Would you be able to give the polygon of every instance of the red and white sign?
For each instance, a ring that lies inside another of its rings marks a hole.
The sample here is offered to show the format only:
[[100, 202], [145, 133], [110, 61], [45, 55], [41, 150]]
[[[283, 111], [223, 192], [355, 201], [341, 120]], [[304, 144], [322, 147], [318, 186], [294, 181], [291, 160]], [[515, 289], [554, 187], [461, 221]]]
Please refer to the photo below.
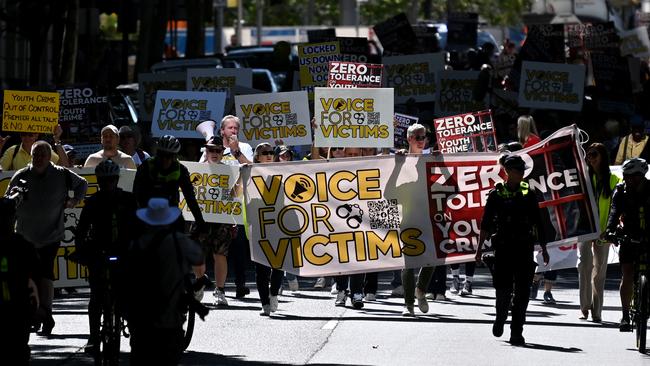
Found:
[[494, 126], [490, 110], [485, 111], [469, 113], [440, 118], [434, 120], [434, 125], [436, 133], [438, 150], [442, 153], [473, 152], [481, 152], [496, 151], [497, 145]]
[[382, 73], [383, 67], [379, 64], [369, 64], [348, 62], [333, 61], [329, 62], [328, 86], [331, 88], [378, 88], [382, 86]]

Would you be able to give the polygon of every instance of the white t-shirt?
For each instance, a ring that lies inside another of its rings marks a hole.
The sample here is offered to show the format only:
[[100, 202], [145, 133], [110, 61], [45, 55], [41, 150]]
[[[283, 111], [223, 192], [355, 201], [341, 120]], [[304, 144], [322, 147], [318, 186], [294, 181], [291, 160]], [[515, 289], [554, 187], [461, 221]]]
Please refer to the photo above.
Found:
[[[137, 169], [136, 165], [132, 157], [118, 150], [117, 155], [109, 158], [114, 162], [118, 164], [120, 168], [133, 169]], [[84, 167], [96, 167], [100, 163], [105, 160], [110, 159], [104, 155], [104, 150], [101, 150], [88, 156], [85, 162]]]
[[[241, 153], [251, 162], [253, 162], [253, 157], [254, 153], [252, 147], [248, 144], [243, 142], [239, 142], [239, 148]], [[230, 148], [226, 148], [221, 162], [227, 165], [236, 166], [240, 165], [238, 161], [230, 152]]]
[[132, 158], [136, 166], [140, 166], [143, 162], [151, 157], [146, 151], [142, 151], [144, 156], [144, 160], [140, 159], [140, 157], [137, 151], [132, 156]]

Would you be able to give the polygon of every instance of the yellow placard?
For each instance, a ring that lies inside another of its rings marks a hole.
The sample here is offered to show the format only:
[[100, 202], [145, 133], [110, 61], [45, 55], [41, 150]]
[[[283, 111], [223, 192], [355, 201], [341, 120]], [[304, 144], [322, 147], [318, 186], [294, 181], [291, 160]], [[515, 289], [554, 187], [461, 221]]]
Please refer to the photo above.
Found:
[[59, 93], [53, 92], [20, 91], [8, 90], [4, 90], [4, 96], [2, 126], [3, 131], [8, 131], [38, 133], [53, 133], [55, 127], [58, 123], [59, 117]]

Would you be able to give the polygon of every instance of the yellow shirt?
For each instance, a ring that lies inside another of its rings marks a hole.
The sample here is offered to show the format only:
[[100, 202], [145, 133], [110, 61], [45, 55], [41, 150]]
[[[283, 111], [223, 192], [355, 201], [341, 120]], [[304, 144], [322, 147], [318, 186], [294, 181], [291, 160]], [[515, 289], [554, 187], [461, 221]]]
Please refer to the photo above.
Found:
[[[27, 166], [31, 161], [31, 154], [25, 150], [21, 144], [9, 147], [5, 152], [0, 159], [0, 165], [3, 171], [14, 170], [18, 170], [23, 168]], [[51, 160], [54, 164], [58, 163], [59, 157], [55, 152], [52, 152]], [[20, 150], [16, 153], [14, 158], [14, 150], [20, 146]], [[12, 162], [12, 156], [13, 158], [13, 165]]]
[[615, 165], [620, 165], [627, 160], [633, 158], [640, 156], [648, 140], [648, 136], [644, 136], [644, 138], [639, 142], [635, 142], [630, 134], [623, 138], [620, 143], [617, 155], [615, 161]]

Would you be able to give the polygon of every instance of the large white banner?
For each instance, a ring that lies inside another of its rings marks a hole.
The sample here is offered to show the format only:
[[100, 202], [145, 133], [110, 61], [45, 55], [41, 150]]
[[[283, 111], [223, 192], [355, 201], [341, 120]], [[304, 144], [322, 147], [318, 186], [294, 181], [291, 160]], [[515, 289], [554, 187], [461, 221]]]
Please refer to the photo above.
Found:
[[[234, 189], [238, 183], [239, 179], [239, 167], [222, 164], [216, 164], [182, 161], [181, 163], [188, 168], [190, 175], [190, 180], [194, 187], [194, 193], [202, 213], [203, 219], [207, 222], [212, 223], [243, 224], [243, 206], [241, 193]], [[180, 197], [179, 207], [182, 211], [184, 219], [190, 221], [195, 221], [181, 190]]]
[[395, 104], [405, 103], [410, 99], [416, 102], [431, 102], [435, 101], [436, 95], [436, 74], [444, 69], [444, 53], [435, 53], [411, 55], [384, 57], [382, 61], [385, 70], [383, 79], [385, 88], [394, 88]]
[[236, 113], [241, 122], [240, 139], [254, 147], [261, 142], [268, 142], [275, 146], [275, 141], [281, 140], [282, 144], [291, 146], [308, 145], [312, 144], [308, 96], [306, 91], [260, 94], [250, 95], [235, 96]]
[[393, 114], [394, 108], [392, 88], [366, 88], [352, 89], [330, 88], [316, 88], [314, 103], [315, 119], [317, 127], [314, 133], [314, 145], [318, 147], [374, 147], [381, 148], [386, 147], [391, 148], [394, 144], [394, 133]]
[[189, 138], [204, 139], [203, 135], [196, 131], [196, 126], [200, 123], [206, 120], [220, 121], [224, 114], [226, 92], [204, 92], [172, 91], [162, 90], [157, 92], [155, 105], [151, 127], [152, 136], [157, 137], [169, 134], [179, 138]]
[[[488, 193], [505, 175], [497, 162], [499, 155], [495, 153], [367, 157], [363, 158], [271, 164], [258, 164], [244, 170], [246, 217], [252, 257], [254, 261], [305, 276], [333, 275], [343, 273], [369, 272], [473, 261], [477, 245], [483, 208]], [[578, 141], [577, 129], [567, 126], [539, 144], [518, 152], [527, 163], [526, 176], [530, 185], [538, 191], [544, 232], [550, 246], [570, 245], [597, 237], [598, 232], [595, 201]]]
[[584, 91], [585, 65], [575, 65], [524, 61], [522, 67], [519, 91], [519, 105], [523, 107], [577, 111], [582, 109]]

